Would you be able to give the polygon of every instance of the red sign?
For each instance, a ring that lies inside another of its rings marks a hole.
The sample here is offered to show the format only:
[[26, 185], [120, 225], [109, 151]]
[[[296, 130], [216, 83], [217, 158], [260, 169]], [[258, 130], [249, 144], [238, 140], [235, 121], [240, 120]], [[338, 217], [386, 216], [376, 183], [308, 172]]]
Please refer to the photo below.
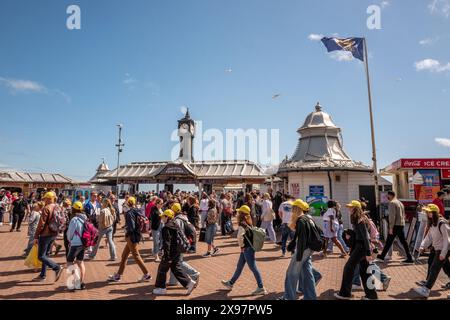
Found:
[[450, 169], [445, 169], [441, 170], [441, 175], [442, 179], [450, 179]]
[[450, 159], [448, 158], [446, 159], [401, 159], [400, 167], [403, 168], [423, 168], [444, 169], [450, 169]]

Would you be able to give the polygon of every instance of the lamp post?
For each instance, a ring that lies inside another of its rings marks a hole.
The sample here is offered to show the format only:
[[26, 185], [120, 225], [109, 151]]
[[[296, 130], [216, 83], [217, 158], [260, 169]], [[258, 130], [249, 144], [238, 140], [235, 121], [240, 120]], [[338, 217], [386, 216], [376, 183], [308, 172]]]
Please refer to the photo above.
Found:
[[122, 139], [121, 135], [123, 126], [122, 124], [118, 124], [117, 126], [119, 130], [119, 133], [118, 142], [115, 146], [117, 147], [117, 161], [116, 182], [117, 196], [119, 196], [119, 176], [120, 158], [120, 154], [123, 150], [124, 144], [122, 143]]

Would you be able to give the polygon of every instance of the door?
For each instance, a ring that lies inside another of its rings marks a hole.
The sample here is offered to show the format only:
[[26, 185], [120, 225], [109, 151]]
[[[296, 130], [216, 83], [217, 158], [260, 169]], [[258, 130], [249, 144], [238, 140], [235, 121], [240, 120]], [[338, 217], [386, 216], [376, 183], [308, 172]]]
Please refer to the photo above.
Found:
[[379, 218], [377, 213], [376, 206], [375, 192], [375, 188], [373, 185], [365, 186], [361, 186], [360, 184], [359, 189], [359, 197], [360, 199], [364, 198], [368, 203], [368, 208], [366, 209], [370, 211], [370, 215], [373, 221], [378, 225]]

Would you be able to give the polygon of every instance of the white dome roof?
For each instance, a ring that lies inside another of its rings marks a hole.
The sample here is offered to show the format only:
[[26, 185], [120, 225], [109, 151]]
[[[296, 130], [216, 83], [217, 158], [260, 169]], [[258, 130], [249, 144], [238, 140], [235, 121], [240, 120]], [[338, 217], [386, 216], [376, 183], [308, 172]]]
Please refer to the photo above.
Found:
[[329, 127], [333, 128], [337, 128], [337, 127], [332, 120], [331, 116], [327, 113], [323, 112], [321, 106], [318, 101], [315, 107], [315, 111], [309, 114], [305, 120], [304, 124], [300, 127], [298, 131], [301, 131], [305, 129], [312, 128]]

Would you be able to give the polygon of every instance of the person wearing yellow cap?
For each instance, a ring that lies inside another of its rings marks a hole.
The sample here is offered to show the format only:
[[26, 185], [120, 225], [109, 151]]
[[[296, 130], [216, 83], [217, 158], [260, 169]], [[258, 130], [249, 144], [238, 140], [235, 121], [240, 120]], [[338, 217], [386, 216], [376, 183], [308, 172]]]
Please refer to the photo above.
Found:
[[297, 199], [292, 202], [292, 214], [289, 226], [295, 233], [294, 237], [296, 241], [291, 243], [295, 244], [295, 246], [288, 245], [288, 248], [293, 254], [286, 272], [285, 281], [285, 288], [284, 295], [278, 299], [283, 300], [297, 300], [297, 286], [300, 279], [301, 283], [301, 287], [304, 295], [304, 300], [316, 300], [317, 296], [315, 288], [315, 282], [311, 258], [313, 251], [309, 246], [309, 242], [310, 238], [313, 233], [314, 222], [307, 214], [310, 208], [308, 203], [301, 199]]
[[128, 197], [126, 201], [129, 208], [125, 215], [125, 236], [126, 244], [123, 250], [118, 272], [108, 276], [108, 282], [119, 282], [125, 270], [126, 265], [130, 252], [143, 274], [142, 278], [137, 281], [140, 282], [149, 282], [152, 278], [139, 252], [139, 244], [142, 239], [141, 230], [146, 229], [145, 227], [148, 226], [148, 220], [143, 212], [140, 211], [136, 206], [136, 198], [132, 197]]
[[428, 249], [431, 245], [433, 249], [433, 255], [431, 265], [429, 268], [427, 279], [423, 285], [414, 289], [416, 293], [422, 297], [427, 298], [430, 294], [430, 292], [434, 285], [442, 268], [444, 268], [445, 273], [450, 277], [450, 229], [449, 222], [442, 216], [440, 208], [435, 204], [430, 204], [423, 209], [427, 214], [430, 223], [428, 232], [422, 242], [419, 251], [421, 254], [427, 247]]
[[246, 263], [256, 279], [257, 285], [257, 289], [251, 295], [266, 295], [267, 291], [264, 286], [261, 275], [256, 265], [255, 254], [252, 244], [253, 238], [253, 234], [251, 229], [253, 225], [250, 206], [243, 205], [237, 209], [237, 221], [239, 226], [237, 235], [238, 243], [241, 251], [235, 272], [234, 273], [230, 280], [222, 280], [222, 284], [229, 290], [232, 290], [234, 285], [239, 278]]
[[85, 274], [85, 266], [84, 262], [85, 254], [85, 249], [81, 236], [83, 233], [85, 227], [85, 223], [88, 219], [84, 211], [83, 204], [77, 200], [72, 206], [72, 210], [71, 214], [73, 217], [70, 221], [69, 225], [67, 229], [67, 237], [69, 241], [69, 250], [66, 255], [67, 265], [69, 269], [76, 261], [76, 263], [80, 271], [80, 287], [70, 288], [70, 289], [74, 290], [78, 289], [83, 291], [86, 287], [84, 282]]
[[381, 254], [377, 256], [377, 260], [383, 261], [391, 248], [397, 236], [405, 252], [407, 257], [402, 263], [409, 264], [413, 264], [414, 261], [410, 252], [409, 246], [406, 240], [404, 231], [405, 225], [405, 210], [404, 206], [401, 201], [396, 198], [396, 193], [393, 191], [388, 191], [387, 196], [389, 203], [388, 209], [389, 219], [389, 233], [383, 250]]
[[42, 268], [39, 276], [34, 279], [37, 281], [45, 281], [47, 267], [51, 268], [55, 273], [55, 282], [57, 282], [62, 275], [63, 267], [58, 264], [48, 257], [52, 245], [57, 237], [58, 233], [50, 229], [48, 221], [52, 218], [56, 206], [55, 202], [56, 196], [54, 192], [46, 192], [42, 198], [45, 204], [34, 236], [35, 242], [38, 246], [38, 258], [42, 263]]
[[182, 251], [179, 245], [179, 239], [181, 230], [174, 220], [175, 214], [171, 209], [166, 209], [161, 215], [161, 220], [164, 225], [162, 232], [162, 239], [163, 255], [159, 265], [153, 294], [158, 295], [163, 295], [167, 294], [166, 287], [167, 272], [170, 270], [183, 287], [187, 289], [187, 296], [196, 288], [196, 282], [189, 277], [183, 269], [181, 265], [181, 257]]
[[334, 298], [341, 300], [349, 300], [352, 296], [352, 284], [357, 266], [359, 266], [359, 272], [365, 293], [363, 299], [374, 300], [378, 299], [377, 293], [375, 287], [369, 287], [368, 285], [369, 273], [367, 272], [369, 264], [372, 260], [372, 249], [370, 244], [369, 227], [369, 222], [363, 211], [361, 203], [356, 200], [352, 200], [347, 206], [350, 212], [350, 220], [353, 227], [354, 235], [353, 245], [350, 256], [344, 267], [343, 275], [340, 290], [334, 294]]

